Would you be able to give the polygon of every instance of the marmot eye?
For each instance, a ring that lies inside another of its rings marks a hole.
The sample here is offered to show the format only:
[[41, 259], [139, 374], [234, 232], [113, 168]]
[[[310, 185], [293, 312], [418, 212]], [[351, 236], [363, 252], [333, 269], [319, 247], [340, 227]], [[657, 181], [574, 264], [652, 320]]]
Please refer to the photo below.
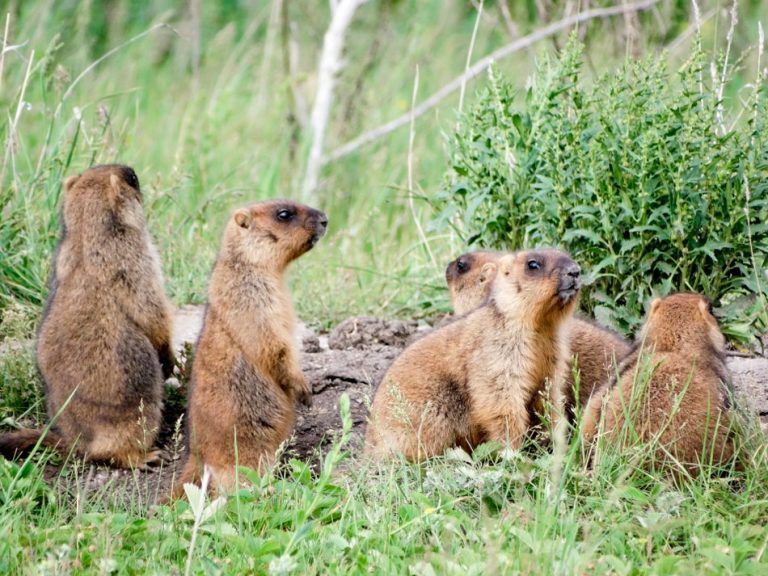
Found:
[[129, 168], [124, 173], [124, 178], [126, 183], [133, 188], [139, 190], [139, 185], [138, 178], [133, 170]]
[[528, 269], [531, 270], [538, 270], [542, 267], [541, 266], [540, 262], [534, 259], [530, 259], [532, 260], [528, 260], [527, 265]]
[[458, 260], [456, 265], [457, 269], [458, 272], [463, 273], [467, 271], [468, 271], [469, 267], [468, 263], [466, 261], [462, 260]]
[[292, 215], [290, 211], [286, 209], [283, 209], [278, 211], [276, 215], [278, 220], [283, 221], [288, 221], [290, 220]]

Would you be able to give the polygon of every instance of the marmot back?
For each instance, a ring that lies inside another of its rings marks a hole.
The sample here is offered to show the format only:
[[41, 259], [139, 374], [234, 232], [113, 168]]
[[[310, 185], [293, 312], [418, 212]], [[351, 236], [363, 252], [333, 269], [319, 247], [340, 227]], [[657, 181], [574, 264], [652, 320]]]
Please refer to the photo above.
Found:
[[219, 254], [210, 279], [208, 305], [203, 328], [197, 344], [192, 371], [188, 415], [190, 440], [188, 460], [174, 495], [180, 495], [182, 484], [198, 478], [205, 463], [211, 469], [217, 488], [226, 490], [233, 486], [236, 463], [260, 470], [273, 463], [277, 447], [289, 437], [295, 423], [295, 401], [311, 404], [311, 390], [301, 370], [294, 335], [296, 319], [284, 276], [288, 264], [312, 248], [326, 232], [327, 217], [320, 211], [286, 200], [276, 200], [256, 203], [235, 211], [226, 226]]
[[[621, 363], [619, 378], [605, 384], [590, 402], [585, 414], [583, 436], [588, 443], [593, 440], [602, 416], [605, 435], [609, 442], [625, 446], [658, 442], [654, 462], [664, 463], [674, 459], [692, 473], [697, 473], [700, 461], [724, 464], [733, 457], [733, 445], [730, 437], [729, 392], [726, 387], [730, 379], [724, 355], [725, 340], [712, 313], [709, 300], [697, 294], [675, 294], [652, 302], [645, 324], [638, 336], [634, 351]], [[644, 376], [650, 373], [646, 383]]]
[[[91, 460], [108, 462], [121, 467], [140, 466], [158, 457], [151, 451], [161, 420], [163, 377], [172, 374], [174, 360], [171, 344], [171, 322], [170, 307], [165, 295], [159, 261], [145, 224], [139, 180], [132, 168], [120, 165], [106, 165], [93, 168], [65, 180], [62, 212], [62, 232], [55, 256], [49, 294], [37, 338], [37, 363], [45, 385], [48, 415], [51, 419], [62, 409], [45, 443], [51, 445], [59, 444], [62, 451], [72, 449]], [[41, 432], [28, 430], [4, 435], [0, 441], [0, 452], [8, 457], [34, 446]]]
[[[574, 358], [570, 360], [566, 381], [566, 403], [571, 415], [575, 407], [576, 383], [572, 369], [577, 368], [579, 374], [578, 387], [579, 404], [584, 408], [595, 389], [615, 374], [616, 364], [631, 351], [629, 344], [618, 334], [576, 314], [569, 322], [568, 329], [570, 351]], [[459, 315], [464, 314], [486, 301], [490, 294], [490, 287], [496, 273], [497, 265], [501, 253], [489, 251], [476, 251], [463, 254], [450, 263], [446, 270], [446, 279], [455, 313]]]
[[496, 262], [500, 271], [493, 280], [491, 296], [485, 304], [415, 342], [397, 358], [380, 383], [374, 398], [366, 438], [366, 453], [379, 459], [401, 452], [408, 460], [418, 460], [440, 454], [450, 446], [459, 445], [470, 449], [484, 441], [495, 440], [519, 447], [528, 428], [538, 418], [537, 407], [547, 384], [555, 411], [562, 408], [562, 390], [568, 353], [562, 328], [574, 309], [579, 289], [579, 268], [566, 253], [555, 250], [531, 250], [505, 255]]

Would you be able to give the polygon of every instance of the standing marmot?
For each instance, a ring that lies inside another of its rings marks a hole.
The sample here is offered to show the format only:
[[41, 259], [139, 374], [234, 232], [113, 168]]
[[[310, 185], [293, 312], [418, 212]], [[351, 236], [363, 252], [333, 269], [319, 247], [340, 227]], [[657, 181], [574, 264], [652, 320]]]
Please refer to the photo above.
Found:
[[[172, 374], [174, 360], [171, 344], [171, 308], [165, 296], [159, 259], [146, 227], [138, 178], [130, 167], [118, 165], [96, 166], [65, 181], [62, 214], [62, 232], [54, 260], [50, 291], [37, 337], [37, 363], [45, 384], [48, 414], [51, 419], [62, 409], [44, 443], [64, 450], [71, 449], [93, 461], [105, 461], [121, 467], [139, 466], [157, 459], [157, 453], [151, 451], [161, 420], [163, 377]], [[0, 437], [0, 453], [8, 457], [31, 448], [39, 439], [41, 431], [23, 430]]]
[[284, 199], [258, 203], [236, 210], [226, 227], [219, 254], [210, 279], [209, 300], [202, 331], [197, 344], [192, 371], [189, 405], [189, 457], [174, 495], [180, 495], [183, 484], [198, 477], [204, 463], [210, 467], [217, 489], [232, 488], [235, 476], [235, 463], [261, 470], [273, 462], [276, 450], [289, 436], [295, 424], [295, 401], [311, 404], [311, 390], [301, 370], [294, 335], [296, 319], [284, 276], [288, 264], [312, 248], [326, 232], [327, 216], [319, 211]]
[[381, 458], [398, 451], [411, 461], [441, 454], [446, 448], [455, 445], [471, 448], [484, 441], [495, 440], [519, 447], [528, 429], [547, 381], [553, 405], [561, 406], [562, 387], [568, 353], [562, 329], [576, 302], [580, 283], [580, 269], [567, 254], [557, 250], [531, 250], [505, 255], [498, 262], [499, 272], [492, 284], [491, 295], [486, 304], [415, 342], [400, 355], [382, 379], [374, 399], [366, 439], [366, 453]]
[[639, 443], [648, 444], [658, 441], [655, 458], [658, 463], [674, 459], [693, 473], [698, 472], [698, 462], [724, 463], [731, 459], [734, 451], [729, 432], [729, 392], [726, 388], [729, 378], [724, 355], [725, 340], [712, 313], [710, 301], [700, 295], [680, 293], [653, 301], [645, 324], [638, 336], [634, 351], [621, 363], [619, 378], [605, 384], [591, 400], [585, 414], [583, 437], [589, 443], [595, 436], [602, 412], [604, 420], [603, 427], [608, 441], [626, 446]]
[[[580, 316], [574, 316], [570, 322], [569, 331], [569, 346], [574, 358], [570, 361], [566, 379], [566, 400], [568, 411], [572, 414], [575, 402], [576, 386], [573, 373], [574, 362], [579, 374], [578, 392], [580, 405], [584, 407], [595, 390], [615, 374], [615, 365], [630, 352], [630, 345], [617, 334], [594, 323]], [[455, 313], [461, 315], [480, 305], [489, 297], [491, 283], [496, 275], [496, 265], [502, 253], [487, 251], [476, 251], [462, 255], [450, 263], [446, 270], [446, 279]]]

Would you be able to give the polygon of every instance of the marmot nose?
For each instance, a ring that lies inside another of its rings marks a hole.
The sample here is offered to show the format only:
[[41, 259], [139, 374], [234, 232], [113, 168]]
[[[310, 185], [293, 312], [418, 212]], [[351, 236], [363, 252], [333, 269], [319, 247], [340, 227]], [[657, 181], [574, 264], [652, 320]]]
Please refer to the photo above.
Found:
[[579, 264], [573, 263], [564, 268], [563, 272], [563, 276], [571, 279], [573, 287], [578, 288], [580, 287], [580, 276], [581, 272]]
[[314, 223], [315, 233], [320, 236], [324, 236], [327, 230], [328, 221], [328, 217], [324, 212], [320, 211], [315, 211], [310, 221]]
[[572, 278], [577, 279], [580, 277], [580, 266], [574, 263], [565, 268], [565, 273]]

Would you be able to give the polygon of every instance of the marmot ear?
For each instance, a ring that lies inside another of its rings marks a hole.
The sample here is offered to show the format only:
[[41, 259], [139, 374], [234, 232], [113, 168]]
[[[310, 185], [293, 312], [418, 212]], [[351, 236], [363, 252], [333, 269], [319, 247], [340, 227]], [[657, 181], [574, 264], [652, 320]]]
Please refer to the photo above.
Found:
[[251, 216], [249, 211], [242, 209], [238, 209], [234, 214], [234, 220], [237, 225], [242, 228], [249, 228], [251, 221]]
[[651, 302], [650, 307], [649, 315], [653, 315], [657, 310], [661, 304], [661, 298], [656, 298]]
[[69, 191], [75, 184], [80, 178], [80, 175], [73, 175], [68, 177], [67, 177], [64, 182], [64, 187], [65, 191]]
[[485, 283], [491, 280], [495, 276], [497, 269], [496, 263], [489, 262], [484, 265], [481, 271], [479, 279], [479, 283]]
[[121, 194], [120, 182], [120, 178], [115, 174], [110, 174], [109, 183], [109, 188], [108, 192], [109, 200], [114, 204], [116, 204]]
[[711, 311], [711, 303], [703, 298], [698, 301], [698, 308], [701, 315], [704, 320], [708, 321], [713, 315]]

